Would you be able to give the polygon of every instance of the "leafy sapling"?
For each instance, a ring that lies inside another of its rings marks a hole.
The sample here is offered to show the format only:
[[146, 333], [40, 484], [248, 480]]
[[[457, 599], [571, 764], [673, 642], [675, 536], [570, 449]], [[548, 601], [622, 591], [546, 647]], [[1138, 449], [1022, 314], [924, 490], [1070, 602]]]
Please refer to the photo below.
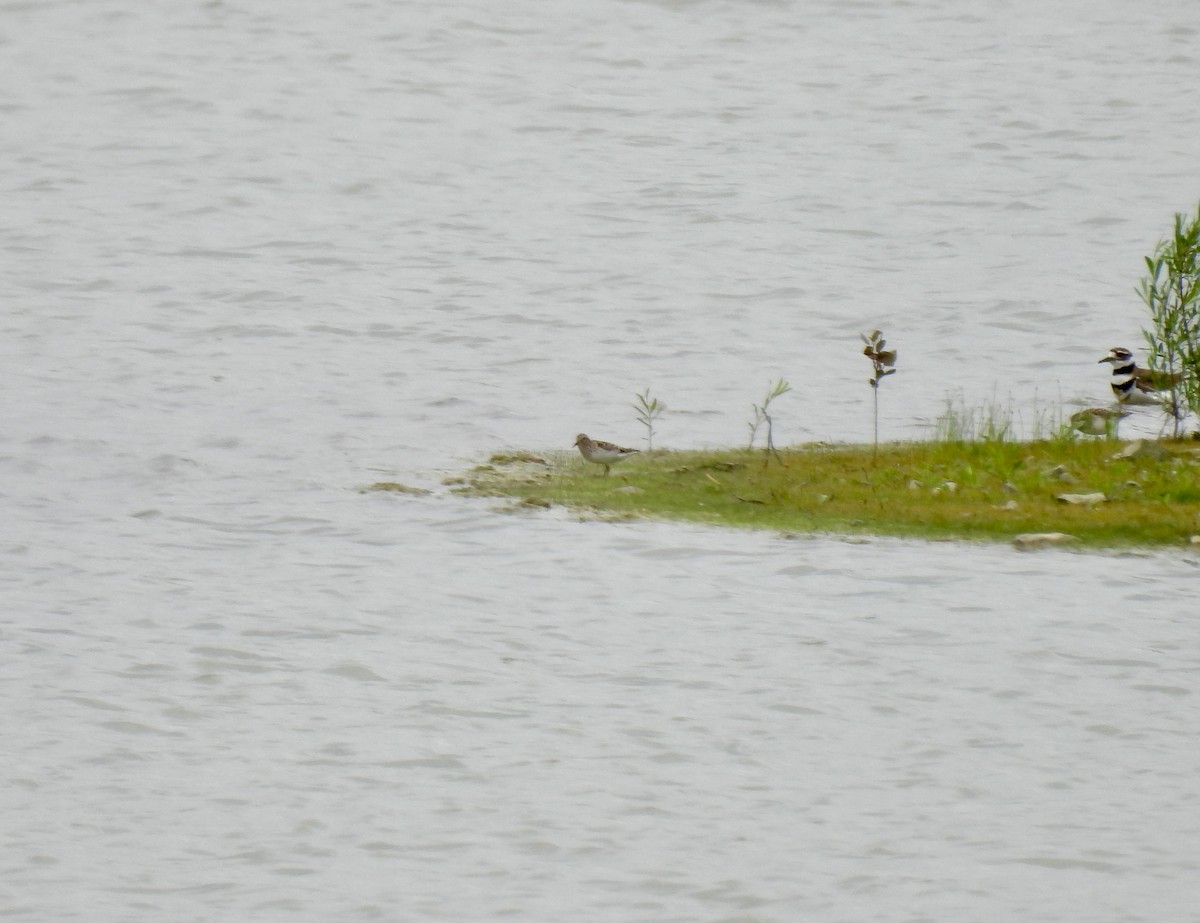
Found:
[[667, 409], [665, 404], [650, 395], [650, 389], [648, 388], [643, 392], [636, 395], [637, 401], [632, 405], [636, 411], [638, 420], [647, 430], [648, 451], [653, 451], [654, 425], [658, 417]]
[[1152, 257], [1146, 257], [1147, 274], [1136, 289], [1150, 312], [1153, 328], [1142, 330], [1149, 348], [1149, 366], [1163, 386], [1158, 389], [1163, 396], [1164, 411], [1174, 420], [1174, 437], [1179, 438], [1187, 411], [1200, 414], [1200, 205], [1194, 218], [1187, 219], [1182, 213], [1175, 214], [1172, 237], [1158, 244]]
[[773, 420], [769, 411], [770, 405], [775, 399], [792, 390], [790, 385], [784, 379], [780, 378], [770, 386], [762, 404], [752, 404], [754, 415], [752, 421], [748, 424], [750, 431], [749, 448], [753, 448], [760, 427], [765, 423], [767, 428], [766, 435], [766, 461], [769, 461], [770, 455], [774, 454], [782, 464], [782, 459], [775, 448], [773, 440]]
[[897, 350], [886, 350], [886, 341], [883, 337], [880, 330], [876, 329], [869, 336], [859, 334], [865, 345], [863, 352], [871, 361], [873, 368], [873, 376], [869, 381], [874, 397], [874, 432], [873, 457], [878, 453], [878, 391], [880, 383], [884, 377], [895, 373]]

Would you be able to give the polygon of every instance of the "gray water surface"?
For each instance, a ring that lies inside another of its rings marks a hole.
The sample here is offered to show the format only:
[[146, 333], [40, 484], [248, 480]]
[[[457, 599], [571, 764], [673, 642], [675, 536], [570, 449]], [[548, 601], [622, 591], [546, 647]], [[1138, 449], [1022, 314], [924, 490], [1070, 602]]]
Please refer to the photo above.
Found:
[[[655, 443], [675, 447], [739, 444], [769, 382], [782, 375], [796, 388], [775, 406], [777, 442], [869, 439], [872, 407], [857, 335], [880, 325], [901, 356], [881, 396], [883, 438], [922, 438], [948, 400], [1011, 407], [1021, 427], [1108, 399], [1102, 355], [1113, 345], [1139, 346], [1145, 317], [1134, 291], [1144, 256], [1196, 198], [1195, 84], [1198, 33], [1171, 3], [752, 2], [145, 3], [10, 2], [0, 16], [0, 394], [0, 741], [0, 917], [13, 921], [402, 920], [822, 921], [1183, 920], [1195, 914], [1200, 830], [1198, 559], [1190, 555], [1019, 554], [1006, 547], [781, 537], [674, 524], [581, 522], [562, 510], [515, 516], [452, 495], [440, 482], [501, 448], [566, 449], [578, 432], [638, 445], [632, 397], [647, 386], [668, 405]], [[431, 488], [428, 496], [362, 494], [357, 488], [383, 478]], [[1130, 431], [1155, 433], [1159, 421], [1143, 411]]]

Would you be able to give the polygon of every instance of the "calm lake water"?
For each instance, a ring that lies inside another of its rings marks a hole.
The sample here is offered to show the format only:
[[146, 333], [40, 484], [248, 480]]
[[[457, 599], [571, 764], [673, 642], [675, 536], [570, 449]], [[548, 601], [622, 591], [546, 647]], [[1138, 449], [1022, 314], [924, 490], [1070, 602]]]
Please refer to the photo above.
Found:
[[[449, 494], [441, 481], [500, 448], [567, 449], [579, 431], [634, 445], [642, 436], [630, 404], [645, 387], [669, 406], [655, 443], [677, 447], [739, 444], [770, 381], [784, 376], [796, 389], [776, 403], [777, 442], [869, 438], [871, 397], [857, 333], [881, 326], [901, 357], [881, 396], [884, 438], [921, 438], [948, 401], [1010, 409], [1024, 431], [1109, 396], [1102, 357], [1112, 345], [1140, 346], [1142, 258], [1195, 199], [1200, 126], [1194, 115], [1200, 32], [1168, 2], [574, 2], [37, 2], [4, 3], [0, 24], [0, 334], [1, 740], [0, 919], [17, 921], [406, 920], [816, 921], [1183, 920], [1195, 914], [1200, 857], [1200, 559], [1184, 552], [1147, 555], [1018, 554], [1007, 547], [785, 538], [672, 524], [595, 524], [558, 510], [516, 517]], [[358, 487], [385, 478], [432, 489], [427, 497], [361, 494]]]

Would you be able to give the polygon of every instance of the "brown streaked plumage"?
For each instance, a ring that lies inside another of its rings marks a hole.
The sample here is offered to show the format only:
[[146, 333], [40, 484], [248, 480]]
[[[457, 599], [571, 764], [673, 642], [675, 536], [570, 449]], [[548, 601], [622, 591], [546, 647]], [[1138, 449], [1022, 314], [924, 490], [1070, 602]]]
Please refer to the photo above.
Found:
[[610, 466], [640, 452], [636, 449], [621, 447], [609, 442], [592, 439], [585, 434], [581, 433], [577, 436], [574, 444], [579, 450], [584, 459], [589, 462], [604, 466], [604, 475], [609, 474]]
[[1131, 415], [1129, 411], [1109, 408], [1093, 407], [1073, 413], [1070, 419], [1073, 428], [1084, 434], [1090, 435], [1115, 437], [1120, 420]]

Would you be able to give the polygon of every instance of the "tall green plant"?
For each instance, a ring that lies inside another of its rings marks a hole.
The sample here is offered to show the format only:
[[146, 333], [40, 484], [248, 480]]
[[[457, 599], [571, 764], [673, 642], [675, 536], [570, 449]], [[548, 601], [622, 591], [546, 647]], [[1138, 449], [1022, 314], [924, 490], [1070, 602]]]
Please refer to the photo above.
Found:
[[1172, 236], [1157, 245], [1153, 255], [1145, 258], [1147, 274], [1140, 282], [1137, 291], [1149, 310], [1153, 327], [1142, 331], [1149, 347], [1149, 368], [1163, 374], [1166, 383], [1164, 408], [1174, 419], [1174, 436], [1180, 436], [1186, 410], [1200, 415], [1200, 205], [1194, 218], [1188, 219], [1181, 213], [1175, 214]]
[[873, 457], [878, 453], [878, 393], [879, 385], [883, 378], [894, 373], [897, 356], [897, 350], [886, 350], [886, 341], [883, 337], [880, 330], [876, 329], [869, 336], [859, 334], [865, 345], [863, 352], [872, 362], [874, 376], [868, 381], [873, 390], [874, 402], [874, 430]]
[[768, 461], [772, 453], [779, 459], [779, 454], [775, 448], [773, 440], [773, 420], [769, 411], [770, 405], [775, 399], [792, 390], [790, 385], [781, 377], [775, 382], [771, 384], [762, 404], [752, 404], [754, 416], [749, 425], [750, 433], [749, 448], [753, 448], [760, 426], [765, 423], [767, 428], [766, 437], [766, 456], [764, 464]]
[[638, 420], [647, 430], [648, 451], [653, 451], [654, 424], [659, 416], [666, 410], [666, 405], [656, 398], [651, 397], [649, 387], [645, 391], [636, 395], [637, 401], [632, 405], [636, 411]]

